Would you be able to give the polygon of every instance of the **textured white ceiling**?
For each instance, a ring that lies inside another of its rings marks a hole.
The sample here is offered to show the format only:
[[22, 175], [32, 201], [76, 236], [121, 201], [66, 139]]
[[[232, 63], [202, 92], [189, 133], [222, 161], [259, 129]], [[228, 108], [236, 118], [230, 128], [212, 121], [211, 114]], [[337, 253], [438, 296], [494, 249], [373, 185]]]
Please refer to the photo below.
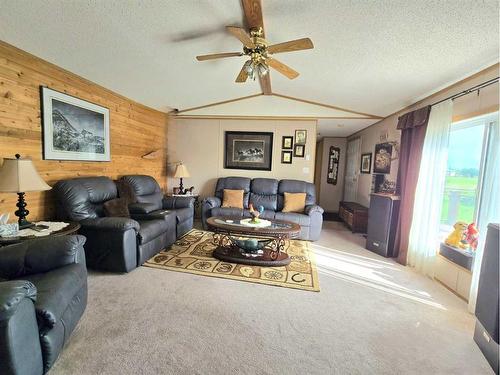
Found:
[[[400, 109], [440, 87], [458, 80], [498, 61], [499, 45], [498, 0], [417, 1], [397, 0], [364, 1], [354, 0], [262, 0], [267, 40], [274, 43], [307, 36], [313, 40], [316, 49], [279, 55], [279, 59], [302, 74], [292, 82], [274, 71], [272, 75], [273, 90], [280, 93], [383, 116]], [[62, 0], [0, 0], [0, 39], [144, 104], [162, 110], [173, 108], [182, 109], [257, 93], [260, 89], [257, 81], [237, 85], [234, 80], [243, 62], [243, 57], [216, 61], [196, 62], [195, 55], [216, 52], [240, 51], [241, 42], [224, 32], [224, 25], [242, 25], [243, 14], [239, 0], [185, 0], [181, 1], [145, 0], [68, 1]], [[261, 105], [275, 109], [271, 99]]]

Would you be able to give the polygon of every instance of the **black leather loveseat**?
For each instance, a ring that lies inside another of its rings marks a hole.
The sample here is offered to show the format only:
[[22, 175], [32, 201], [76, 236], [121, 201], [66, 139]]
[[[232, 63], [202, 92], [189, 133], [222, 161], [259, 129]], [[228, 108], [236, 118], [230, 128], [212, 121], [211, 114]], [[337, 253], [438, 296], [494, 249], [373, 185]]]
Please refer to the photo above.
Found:
[[39, 375], [48, 371], [55, 362], [85, 310], [87, 302], [87, 272], [83, 247], [86, 239], [82, 236], [63, 236], [32, 240], [0, 248], [0, 375]]
[[129, 217], [105, 217], [104, 203], [117, 198], [118, 194], [116, 185], [110, 178], [102, 176], [78, 178], [60, 181], [54, 187], [54, 192], [56, 196], [57, 214], [60, 219], [79, 222], [82, 226], [79, 232], [88, 238], [85, 248], [87, 263], [90, 268], [119, 272], [129, 272], [142, 264], [160, 251], [174, 243], [176, 239], [176, 212], [165, 210], [144, 214], [131, 212]]
[[[253, 203], [254, 207], [261, 206], [266, 210], [260, 216], [265, 219], [274, 219], [295, 222], [301, 226], [300, 239], [315, 241], [319, 238], [323, 221], [323, 209], [316, 204], [315, 189], [314, 184], [297, 180], [280, 180], [265, 178], [224, 177], [226, 178], [219, 178], [216, 185], [215, 196], [204, 199], [202, 205], [202, 221], [204, 229], [207, 229], [206, 220], [212, 216], [228, 216], [240, 218], [250, 217], [249, 204]], [[284, 192], [291, 193], [306, 193], [305, 208], [303, 213], [289, 212], [281, 212], [284, 205]], [[244, 196], [243, 209], [227, 207], [221, 207], [224, 193], [224, 189], [243, 190]]]
[[126, 175], [120, 178], [120, 181], [128, 185], [133, 195], [133, 199], [134, 203], [129, 204], [129, 211], [140, 217], [140, 215], [153, 215], [158, 212], [165, 210], [174, 210], [176, 218], [176, 233], [177, 239], [193, 228], [194, 210], [194, 198], [189, 196], [168, 196], [164, 196], [157, 181], [153, 177], [146, 175]]

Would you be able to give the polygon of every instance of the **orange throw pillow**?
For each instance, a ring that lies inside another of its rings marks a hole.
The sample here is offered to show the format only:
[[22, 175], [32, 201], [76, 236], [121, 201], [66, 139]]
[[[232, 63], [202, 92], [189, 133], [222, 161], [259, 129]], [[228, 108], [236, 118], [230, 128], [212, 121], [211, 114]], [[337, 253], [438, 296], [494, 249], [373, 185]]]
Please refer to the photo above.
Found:
[[243, 209], [243, 204], [244, 190], [240, 190], [224, 189], [223, 192], [223, 200], [222, 207], [233, 208], [238, 208]]
[[284, 207], [282, 211], [283, 212], [290, 212], [303, 213], [305, 208], [306, 193], [289, 193], [285, 192], [284, 195]]

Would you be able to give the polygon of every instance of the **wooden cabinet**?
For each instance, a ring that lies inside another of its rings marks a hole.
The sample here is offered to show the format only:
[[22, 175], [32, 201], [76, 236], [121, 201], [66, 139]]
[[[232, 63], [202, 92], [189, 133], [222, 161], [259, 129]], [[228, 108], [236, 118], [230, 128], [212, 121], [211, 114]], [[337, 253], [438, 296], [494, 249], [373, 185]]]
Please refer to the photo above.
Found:
[[366, 233], [368, 217], [368, 211], [367, 207], [366, 207], [354, 202], [341, 201], [339, 207], [339, 216], [344, 223], [351, 229], [353, 233], [357, 232], [362, 233]]

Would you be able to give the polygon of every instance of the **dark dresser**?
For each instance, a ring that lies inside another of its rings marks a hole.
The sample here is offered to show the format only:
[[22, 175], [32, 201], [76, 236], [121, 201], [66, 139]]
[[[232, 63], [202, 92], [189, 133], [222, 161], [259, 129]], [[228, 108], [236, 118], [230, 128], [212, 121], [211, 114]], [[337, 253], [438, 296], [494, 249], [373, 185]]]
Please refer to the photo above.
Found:
[[394, 247], [395, 235], [400, 203], [399, 196], [375, 193], [370, 195], [370, 206], [368, 212], [368, 222], [366, 248], [385, 257], [392, 257], [394, 253]]
[[481, 265], [475, 313], [477, 319], [473, 338], [497, 375], [499, 372], [499, 287], [500, 282], [499, 277], [499, 224], [489, 224], [487, 230]]

